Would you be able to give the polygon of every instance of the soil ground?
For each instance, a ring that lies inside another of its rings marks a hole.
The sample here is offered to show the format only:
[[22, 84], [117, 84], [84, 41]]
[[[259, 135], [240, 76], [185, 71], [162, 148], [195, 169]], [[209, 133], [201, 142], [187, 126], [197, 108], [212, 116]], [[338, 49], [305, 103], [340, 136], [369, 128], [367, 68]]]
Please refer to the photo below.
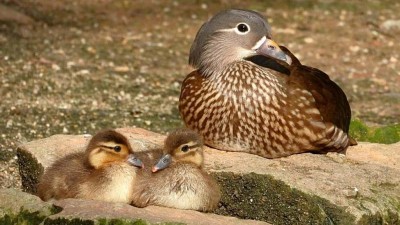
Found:
[[71, 0], [1, 0], [0, 5], [7, 10], [21, 13], [20, 17], [6, 17], [5, 10], [0, 17], [0, 118], [0, 187], [20, 187], [15, 151], [19, 143], [42, 138], [61, 133], [68, 134], [94, 133], [100, 129], [110, 127], [138, 126], [162, 133], [182, 125], [177, 108], [181, 80], [192, 70], [187, 64], [189, 48], [200, 25], [218, 11], [228, 8], [243, 8], [257, 10], [265, 15], [272, 27], [274, 38], [278, 43], [286, 46], [307, 65], [321, 69], [343, 88], [351, 104], [353, 116], [369, 124], [379, 125], [398, 124], [400, 119], [400, 46], [399, 42], [400, 24], [388, 28], [384, 22], [400, 20], [400, 4], [397, 0], [369, 1], [298, 0], [272, 1], [167, 1], [89, 0], [85, 1]]

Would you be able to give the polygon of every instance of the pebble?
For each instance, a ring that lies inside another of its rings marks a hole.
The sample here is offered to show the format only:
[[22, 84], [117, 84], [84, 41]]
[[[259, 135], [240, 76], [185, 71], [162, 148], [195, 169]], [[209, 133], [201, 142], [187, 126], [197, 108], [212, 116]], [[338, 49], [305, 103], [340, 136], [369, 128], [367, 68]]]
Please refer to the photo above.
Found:
[[129, 72], [130, 70], [128, 66], [118, 66], [114, 68], [114, 71], [117, 72]]
[[358, 188], [356, 187], [353, 187], [346, 189], [341, 192], [347, 197], [350, 198], [356, 198], [359, 192]]
[[309, 44], [314, 43], [314, 39], [310, 37], [307, 37], [303, 39], [305, 43]]
[[55, 71], [59, 71], [61, 69], [60, 66], [59, 66], [56, 64], [52, 64], [52, 69]]
[[360, 50], [360, 46], [350, 46], [350, 51], [355, 52], [355, 53], [359, 51]]
[[400, 31], [400, 20], [387, 20], [380, 25], [381, 29], [388, 31]]
[[13, 124], [13, 121], [12, 120], [8, 120], [6, 124], [6, 128], [11, 128]]

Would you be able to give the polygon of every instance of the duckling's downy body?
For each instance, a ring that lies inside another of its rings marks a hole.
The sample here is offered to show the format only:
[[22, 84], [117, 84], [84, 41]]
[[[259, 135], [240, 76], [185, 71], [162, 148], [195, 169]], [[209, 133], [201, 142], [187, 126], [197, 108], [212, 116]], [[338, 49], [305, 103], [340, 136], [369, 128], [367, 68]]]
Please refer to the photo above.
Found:
[[85, 152], [77, 153], [69, 155], [57, 161], [51, 166], [47, 170], [40, 180], [38, 187], [38, 195], [44, 200], [70, 198], [78, 198], [99, 200], [111, 202], [119, 202], [130, 203], [132, 194], [132, 190], [134, 185], [138, 168], [143, 166], [142, 162], [134, 157], [132, 150], [127, 139], [119, 133], [113, 130], [108, 129], [99, 132], [92, 138]]
[[201, 138], [194, 132], [186, 129], [182, 129], [171, 133], [167, 138], [163, 150], [159, 149], [147, 152], [143, 152], [139, 157], [146, 163], [157, 163], [151, 170], [147, 169], [138, 174], [137, 185], [135, 185], [132, 204], [139, 207], [144, 207], [150, 205], [155, 205], [183, 209], [189, 209], [203, 211], [211, 211], [217, 207], [221, 196], [220, 190], [215, 180], [202, 169], [203, 163], [203, 144]]

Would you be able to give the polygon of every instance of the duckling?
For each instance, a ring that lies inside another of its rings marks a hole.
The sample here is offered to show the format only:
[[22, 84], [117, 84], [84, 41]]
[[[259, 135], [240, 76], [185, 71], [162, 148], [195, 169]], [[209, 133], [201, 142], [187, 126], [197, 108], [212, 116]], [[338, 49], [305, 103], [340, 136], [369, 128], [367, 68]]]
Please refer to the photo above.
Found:
[[152, 167], [152, 171], [141, 171], [137, 178], [137, 185], [135, 185], [133, 193], [133, 205], [139, 207], [144, 207], [150, 205], [155, 205], [181, 209], [189, 209], [201, 211], [210, 211], [216, 208], [221, 197], [221, 193], [218, 185], [214, 179], [203, 170], [203, 164], [204, 160], [203, 151], [203, 142], [200, 136], [196, 132], [186, 129], [179, 129], [169, 134], [165, 141], [164, 148], [141, 154], [147, 154], [141, 159], [149, 161], [156, 156], [161, 156], [156, 164]]
[[91, 139], [85, 151], [68, 155], [58, 160], [52, 165], [47, 170], [41, 178], [38, 187], [38, 195], [42, 200], [46, 201], [50, 199], [77, 198], [99, 200], [111, 202], [116, 202], [131, 203], [132, 187], [135, 183], [138, 168], [143, 168], [143, 164], [140, 159], [136, 158], [128, 141], [123, 135], [111, 129], [107, 129], [99, 132]]

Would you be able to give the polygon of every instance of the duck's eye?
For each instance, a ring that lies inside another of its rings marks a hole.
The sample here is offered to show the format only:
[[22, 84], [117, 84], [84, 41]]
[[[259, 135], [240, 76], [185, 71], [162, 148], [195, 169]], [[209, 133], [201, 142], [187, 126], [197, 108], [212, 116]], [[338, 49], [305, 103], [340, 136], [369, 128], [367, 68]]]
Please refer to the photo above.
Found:
[[189, 150], [189, 146], [187, 145], [185, 145], [181, 147], [181, 151], [183, 152], [187, 152]]
[[239, 32], [244, 33], [245, 33], [249, 31], [249, 29], [248, 25], [241, 23], [237, 25], [237, 28]]
[[119, 146], [114, 146], [114, 148], [113, 148], [115, 152], [120, 152], [121, 151], [121, 147]]

